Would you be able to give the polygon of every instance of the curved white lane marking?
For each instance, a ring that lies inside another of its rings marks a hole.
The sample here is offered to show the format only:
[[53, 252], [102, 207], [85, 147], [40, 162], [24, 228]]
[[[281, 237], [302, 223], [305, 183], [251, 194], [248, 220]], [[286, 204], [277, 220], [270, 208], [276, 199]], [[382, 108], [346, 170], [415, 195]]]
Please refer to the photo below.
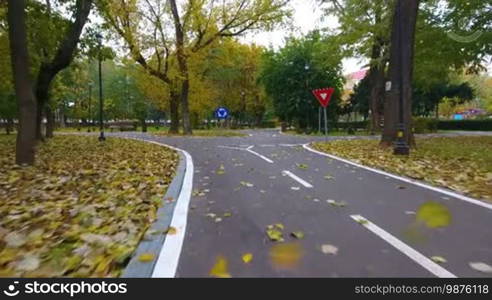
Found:
[[180, 149], [175, 149], [182, 152], [186, 159], [186, 169], [183, 183], [173, 214], [170, 226], [176, 228], [176, 234], [172, 235], [167, 235], [153, 271], [152, 278], [170, 278], [175, 277], [184, 240], [186, 229], [189, 205], [192, 191], [194, 168], [191, 155], [187, 152]]
[[401, 241], [392, 235], [360, 215], [351, 215], [350, 217], [375, 234], [387, 242], [407, 256], [415, 262], [430, 272], [434, 275], [440, 278], [456, 278], [457, 276], [452, 273], [448, 271], [425, 256]]
[[256, 152], [251, 150], [254, 146], [251, 146], [247, 148], [246, 151], [261, 158], [269, 163], [273, 164], [274, 162], [268, 158]]
[[440, 193], [450, 196], [463, 201], [483, 207], [492, 210], [492, 205], [479, 200], [468, 197], [457, 193], [436, 187], [431, 186], [421, 182], [393, 174], [380, 170], [365, 166], [333, 155], [318, 151], [309, 147], [309, 144], [304, 144], [303, 147], [307, 150], [314, 153], [334, 159], [361, 168], [380, 174], [402, 181], [408, 183]]

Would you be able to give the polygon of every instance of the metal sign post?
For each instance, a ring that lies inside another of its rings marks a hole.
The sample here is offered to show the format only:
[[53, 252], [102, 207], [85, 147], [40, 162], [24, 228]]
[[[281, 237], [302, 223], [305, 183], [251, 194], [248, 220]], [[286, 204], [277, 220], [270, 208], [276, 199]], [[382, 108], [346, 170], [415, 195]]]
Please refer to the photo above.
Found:
[[[333, 89], [335, 88], [324, 88], [322, 89], [317, 89], [312, 91], [314, 95], [317, 99], [324, 110], [325, 134], [325, 142], [327, 142], [328, 130], [327, 109], [327, 107], [335, 90]], [[319, 110], [319, 119], [322, 119], [321, 118], [321, 107]], [[319, 127], [321, 127], [321, 121], [319, 120]]]

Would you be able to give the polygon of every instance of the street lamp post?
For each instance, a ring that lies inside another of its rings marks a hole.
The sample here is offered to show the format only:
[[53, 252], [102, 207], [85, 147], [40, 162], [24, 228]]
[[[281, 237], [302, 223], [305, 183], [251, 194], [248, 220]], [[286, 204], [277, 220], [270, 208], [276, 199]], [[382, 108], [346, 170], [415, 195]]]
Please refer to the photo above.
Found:
[[105, 141], [104, 131], [103, 116], [103, 100], [102, 79], [102, 56], [101, 52], [102, 44], [102, 36], [99, 32], [96, 36], [98, 43], [98, 58], [99, 80], [99, 116], [100, 132], [99, 141]]
[[[245, 92], [243, 91], [241, 91], [241, 99], [242, 103], [241, 114], [241, 123], [244, 123], [245, 117], [246, 106], [245, 97]], [[239, 123], [240, 129], [242, 124], [240, 124]]]
[[88, 113], [88, 132], [91, 132], [92, 120], [91, 104], [92, 102], [92, 91], [93, 83], [91, 80], [89, 83], [89, 89]]
[[407, 129], [405, 126], [404, 117], [404, 104], [403, 71], [404, 73], [403, 62], [403, 30], [401, 18], [403, 13], [402, 8], [402, 1], [400, 0], [397, 3], [397, 13], [399, 17], [396, 19], [398, 23], [398, 34], [399, 56], [399, 64], [400, 70], [399, 74], [398, 91], [399, 98], [398, 105], [398, 124], [396, 129], [397, 133], [397, 139], [394, 145], [394, 155], [409, 155], [409, 146], [406, 139], [408, 134]]

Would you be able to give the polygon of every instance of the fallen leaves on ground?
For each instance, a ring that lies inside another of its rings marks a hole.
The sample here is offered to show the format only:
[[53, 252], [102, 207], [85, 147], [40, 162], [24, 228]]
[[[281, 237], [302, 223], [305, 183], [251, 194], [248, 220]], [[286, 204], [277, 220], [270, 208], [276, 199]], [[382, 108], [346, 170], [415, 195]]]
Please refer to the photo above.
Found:
[[470, 262], [469, 265], [471, 268], [477, 271], [484, 273], [492, 273], [492, 266], [489, 265], [485, 263], [481, 262]]
[[218, 278], [230, 278], [231, 276], [228, 270], [228, 262], [225, 257], [221, 256], [218, 256], [214, 265], [210, 271], [209, 275]]
[[154, 260], [155, 256], [154, 254], [150, 253], [144, 253], [140, 255], [139, 254], [138, 260], [141, 262], [150, 262]]
[[436, 263], [441, 264], [448, 262], [447, 261], [446, 259], [440, 256], [432, 256], [431, 259], [433, 261]]
[[444, 187], [461, 192], [473, 197], [486, 199], [492, 201], [492, 150], [492, 137], [446, 137], [417, 139], [417, 149], [412, 149], [410, 157], [394, 156], [391, 149], [380, 149], [378, 141], [372, 140], [332, 141], [328, 143], [314, 143], [313, 147], [318, 150], [339, 156], [365, 165], [412, 178], [425, 181], [435, 185]]
[[292, 269], [297, 267], [304, 253], [302, 248], [299, 243], [288, 243], [284, 244], [277, 244], [272, 246], [269, 253], [270, 259], [273, 266], [280, 269]]
[[427, 227], [432, 228], [446, 227], [450, 224], [451, 220], [451, 214], [448, 208], [442, 204], [435, 202], [428, 202], [421, 205], [418, 209], [416, 215], [416, 220], [419, 222], [424, 223]]
[[325, 254], [336, 255], [338, 253], [338, 249], [337, 247], [330, 244], [325, 244], [321, 246], [321, 251]]
[[242, 257], [242, 261], [246, 264], [250, 263], [251, 262], [253, 258], [253, 254], [249, 253], [245, 253]]
[[69, 136], [57, 136], [38, 146], [37, 160], [34, 167], [21, 167], [14, 165], [15, 136], [0, 136], [0, 198], [2, 202], [0, 208], [0, 275], [6, 277], [118, 277], [125, 266], [148, 227], [156, 218], [156, 213], [175, 172], [179, 156], [175, 151], [159, 146], [141, 142], [113, 138], [109, 138], [103, 143], [98, 142], [97, 137]]

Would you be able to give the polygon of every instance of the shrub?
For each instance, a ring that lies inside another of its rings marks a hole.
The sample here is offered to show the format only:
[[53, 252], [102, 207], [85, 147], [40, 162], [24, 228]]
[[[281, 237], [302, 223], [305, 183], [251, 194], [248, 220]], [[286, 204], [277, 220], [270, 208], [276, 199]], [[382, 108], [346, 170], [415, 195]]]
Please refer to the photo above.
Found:
[[481, 120], [459, 120], [439, 121], [436, 127], [440, 130], [454, 130], [477, 131], [492, 131], [492, 119], [485, 119]]

